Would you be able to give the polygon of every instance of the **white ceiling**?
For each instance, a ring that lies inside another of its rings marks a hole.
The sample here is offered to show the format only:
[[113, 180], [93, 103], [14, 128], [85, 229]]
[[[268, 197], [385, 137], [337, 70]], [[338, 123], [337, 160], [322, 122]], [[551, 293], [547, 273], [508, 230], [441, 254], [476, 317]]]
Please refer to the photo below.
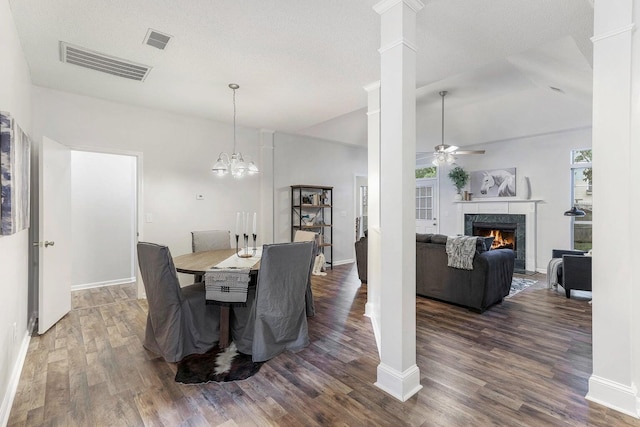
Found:
[[[144, 0], [43, 0], [33, 1], [9, 0], [34, 85], [226, 122], [232, 122], [232, 91], [226, 86], [231, 82], [241, 85], [237, 93], [238, 125], [314, 136], [350, 143], [364, 144], [366, 140], [366, 94], [362, 87], [379, 79], [379, 16], [371, 9], [377, 0], [183, 0], [179, 2]], [[450, 90], [445, 103], [448, 142], [459, 146], [516, 137], [528, 133], [543, 133], [590, 125], [591, 113], [591, 41], [594, 8], [589, 0], [429, 0], [418, 16], [418, 149], [429, 150], [440, 141], [440, 90]], [[153, 67], [145, 82], [131, 81], [59, 62], [59, 41]], [[174, 36], [164, 52], [142, 43], [149, 28]], [[553, 92], [548, 86], [560, 87], [565, 93]]]

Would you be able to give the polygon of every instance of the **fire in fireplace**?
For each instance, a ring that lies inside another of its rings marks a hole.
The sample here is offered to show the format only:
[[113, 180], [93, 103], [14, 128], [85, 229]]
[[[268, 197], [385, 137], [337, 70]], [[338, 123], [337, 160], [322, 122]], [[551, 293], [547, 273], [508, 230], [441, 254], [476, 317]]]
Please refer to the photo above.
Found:
[[494, 240], [491, 249], [511, 249], [517, 251], [516, 224], [503, 224], [493, 223], [473, 222], [473, 235], [484, 237], [494, 237]]

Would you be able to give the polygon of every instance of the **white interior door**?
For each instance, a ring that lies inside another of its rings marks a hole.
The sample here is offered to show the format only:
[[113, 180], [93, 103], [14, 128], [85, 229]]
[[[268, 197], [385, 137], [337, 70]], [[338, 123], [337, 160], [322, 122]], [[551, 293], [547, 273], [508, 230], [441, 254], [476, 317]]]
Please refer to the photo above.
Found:
[[416, 179], [416, 233], [430, 233], [437, 234], [439, 229], [437, 219], [437, 199], [436, 195], [437, 183], [437, 179]]
[[71, 226], [70, 214], [71, 210], [71, 149], [45, 137], [44, 136], [39, 158], [39, 278], [39, 308], [38, 333], [43, 334], [60, 319], [71, 310], [71, 240], [70, 236]]

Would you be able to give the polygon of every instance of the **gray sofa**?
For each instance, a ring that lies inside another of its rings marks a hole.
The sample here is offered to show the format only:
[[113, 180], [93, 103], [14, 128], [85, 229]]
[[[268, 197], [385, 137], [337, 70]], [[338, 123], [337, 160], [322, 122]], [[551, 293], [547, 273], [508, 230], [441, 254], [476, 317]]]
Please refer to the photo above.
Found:
[[[515, 254], [513, 250], [509, 249], [485, 250], [485, 238], [478, 238], [473, 264], [473, 270], [465, 270], [448, 267], [448, 256], [446, 252], [446, 244], [447, 236], [435, 234], [416, 234], [416, 294], [423, 296], [466, 307], [475, 311], [482, 312], [494, 304], [500, 302], [509, 294], [514, 268]], [[362, 270], [365, 275], [361, 280], [366, 281], [366, 237], [359, 240], [356, 245], [358, 268], [359, 274]], [[360, 264], [364, 258], [364, 269]]]

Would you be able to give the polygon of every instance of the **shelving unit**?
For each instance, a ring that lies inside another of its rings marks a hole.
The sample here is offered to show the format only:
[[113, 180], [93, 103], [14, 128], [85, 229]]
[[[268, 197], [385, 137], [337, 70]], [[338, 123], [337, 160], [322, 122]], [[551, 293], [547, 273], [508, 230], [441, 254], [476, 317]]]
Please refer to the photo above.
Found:
[[291, 185], [291, 241], [293, 241], [296, 230], [312, 231], [320, 234], [321, 238], [321, 249], [325, 256], [326, 263], [333, 268], [333, 229], [332, 225], [333, 219], [333, 187], [309, 185]]

